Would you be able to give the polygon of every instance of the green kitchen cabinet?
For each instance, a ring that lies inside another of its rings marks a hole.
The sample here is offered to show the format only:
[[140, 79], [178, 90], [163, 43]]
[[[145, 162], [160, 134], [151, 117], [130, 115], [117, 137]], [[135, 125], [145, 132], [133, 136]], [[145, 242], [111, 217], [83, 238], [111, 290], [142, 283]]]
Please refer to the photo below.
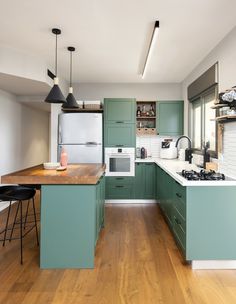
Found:
[[135, 116], [136, 100], [131, 98], [105, 98], [104, 101], [104, 111], [105, 123], [116, 123], [120, 124], [127, 123], [135, 123]]
[[183, 116], [184, 104], [182, 100], [178, 100], [180, 101], [158, 101], [157, 104], [157, 113], [156, 118], [157, 132], [159, 135], [174, 136], [178, 136], [183, 134]]
[[139, 164], [138, 161], [135, 165], [135, 191], [134, 195], [136, 199], [155, 199], [156, 195], [156, 165], [153, 163], [144, 163], [140, 162]]
[[55, 268], [94, 268], [95, 248], [99, 233], [104, 224], [105, 182], [105, 178], [103, 176], [96, 185], [79, 185], [75, 184], [61, 185], [42, 185], [41, 190], [41, 214], [40, 237], [40, 268], [46, 269]]
[[120, 176], [118, 177], [106, 177], [106, 196], [105, 194], [106, 199], [133, 199], [134, 197], [134, 177], [124, 177]]
[[135, 147], [136, 141], [135, 128], [135, 124], [115, 123], [108, 123], [110, 124], [105, 124], [104, 135], [104, 143], [105, 147]]

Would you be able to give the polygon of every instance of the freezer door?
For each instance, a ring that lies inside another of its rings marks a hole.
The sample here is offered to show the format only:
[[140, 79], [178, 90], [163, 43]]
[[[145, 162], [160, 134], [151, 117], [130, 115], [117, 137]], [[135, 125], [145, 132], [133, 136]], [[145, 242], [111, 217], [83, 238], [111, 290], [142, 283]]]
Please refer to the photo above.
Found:
[[102, 150], [102, 145], [95, 145], [92, 144], [88, 145], [59, 145], [58, 148], [58, 161], [60, 160], [60, 156], [62, 147], [64, 147], [68, 155], [68, 163], [103, 163]]
[[58, 144], [84, 144], [90, 142], [101, 144], [102, 142], [102, 113], [63, 113], [59, 115], [58, 134]]

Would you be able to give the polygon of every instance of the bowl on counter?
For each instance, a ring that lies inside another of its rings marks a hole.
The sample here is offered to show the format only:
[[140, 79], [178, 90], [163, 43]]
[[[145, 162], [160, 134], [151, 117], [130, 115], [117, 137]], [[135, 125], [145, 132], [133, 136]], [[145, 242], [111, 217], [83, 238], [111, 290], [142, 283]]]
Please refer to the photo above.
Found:
[[45, 162], [47, 163], [43, 163], [44, 169], [49, 170], [54, 170], [58, 168], [59, 166], [60, 168], [60, 163], [58, 162]]

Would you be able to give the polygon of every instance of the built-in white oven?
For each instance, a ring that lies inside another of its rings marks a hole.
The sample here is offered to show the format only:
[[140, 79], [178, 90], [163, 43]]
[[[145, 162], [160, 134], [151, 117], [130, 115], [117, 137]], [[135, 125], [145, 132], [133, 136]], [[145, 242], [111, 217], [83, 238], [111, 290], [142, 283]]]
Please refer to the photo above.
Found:
[[135, 176], [135, 148], [105, 148], [105, 154], [106, 172], [106, 176]]

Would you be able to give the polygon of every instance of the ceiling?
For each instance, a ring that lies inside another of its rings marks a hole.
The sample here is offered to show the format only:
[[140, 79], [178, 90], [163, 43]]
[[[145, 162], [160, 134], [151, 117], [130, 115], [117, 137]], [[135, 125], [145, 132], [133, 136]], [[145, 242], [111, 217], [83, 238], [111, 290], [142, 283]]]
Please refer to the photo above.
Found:
[[[236, 0], [148, 0], [144, 1], [138, 0], [66, 0], [39, 0], [2, 1], [0, 15], [0, 26], [1, 30], [0, 44], [20, 49], [44, 58], [50, 67], [54, 65], [54, 50], [55, 40], [50, 31], [52, 27], [58, 27], [62, 29], [62, 34], [59, 38], [59, 73], [68, 79], [69, 73], [69, 54], [65, 47], [70, 45], [75, 46], [77, 51], [74, 55], [74, 82], [103, 82], [138, 83], [181, 82], [207, 54], [211, 51], [236, 24], [235, 14]], [[144, 81], [139, 75], [143, 64], [155, 20], [160, 20], [160, 29], [156, 45]]]

